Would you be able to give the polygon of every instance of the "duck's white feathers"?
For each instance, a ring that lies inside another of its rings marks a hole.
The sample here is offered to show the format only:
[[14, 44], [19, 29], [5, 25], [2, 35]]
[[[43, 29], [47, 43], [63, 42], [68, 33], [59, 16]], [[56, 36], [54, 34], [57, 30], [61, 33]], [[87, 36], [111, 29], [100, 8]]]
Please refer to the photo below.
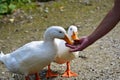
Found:
[[[56, 47], [52, 47], [50, 48], [48, 44], [55, 45], [50, 43], [45, 43], [42, 41], [33, 41], [35, 42], [31, 42], [21, 47], [15, 51], [12, 52], [12, 53], [4, 55], [5, 56], [2, 56], [3, 59], [2, 60], [4, 64], [5, 64], [10, 71], [17, 73], [25, 73], [27, 74], [34, 73], [41, 70], [42, 69], [47, 65], [53, 60], [54, 56], [51, 55], [55, 55], [56, 51], [55, 53], [56, 49], [57, 51]], [[51, 54], [47, 53], [46, 50], [50, 51], [51, 52], [54, 52]], [[42, 47], [44, 46], [48, 46], [46, 48]], [[45, 55], [49, 55], [47, 56]], [[49, 56], [49, 58], [47, 57]], [[33, 67], [34, 65], [34, 69]], [[25, 53], [26, 52], [28, 53]], [[42, 53], [44, 54], [41, 54]]]
[[56, 26], [54, 27], [48, 28], [45, 33], [44, 36], [44, 40], [46, 41], [35, 41], [28, 43], [14, 51], [8, 54], [5, 54], [5, 56], [2, 52], [0, 55], [0, 61], [4, 63], [7, 66], [8, 70], [13, 71], [11, 72], [24, 74], [26, 75], [35, 73], [39, 71], [45, 67], [45, 66], [49, 65], [50, 62], [52, 62], [57, 52], [57, 47], [55, 41], [54, 43], [54, 38], [64, 38], [66, 34], [65, 30], [63, 28]]
[[56, 39], [55, 38], [55, 42], [57, 42], [58, 51], [56, 56], [54, 60], [56, 63], [60, 64], [67, 63], [65, 62], [70, 61], [78, 57], [78, 52], [70, 52], [70, 48], [66, 47], [65, 44], [66, 42], [62, 40]]
[[4, 53], [1, 51], [0, 56], [0, 61], [3, 62]]
[[[58, 51], [56, 56], [54, 60], [54, 62], [59, 63], [57, 64], [62, 64], [72, 60], [78, 57], [79, 53], [80, 52], [70, 52], [70, 48], [66, 47], [65, 44], [67, 42], [63, 41], [65, 40], [55, 39], [55, 41], [57, 45]], [[73, 33], [73, 31], [77, 32], [78, 31], [76, 26], [72, 25], [68, 28], [68, 35], [69, 39], [73, 40], [72, 39], [71, 36]], [[71, 31], [71, 29], [72, 29], [72, 30]]]

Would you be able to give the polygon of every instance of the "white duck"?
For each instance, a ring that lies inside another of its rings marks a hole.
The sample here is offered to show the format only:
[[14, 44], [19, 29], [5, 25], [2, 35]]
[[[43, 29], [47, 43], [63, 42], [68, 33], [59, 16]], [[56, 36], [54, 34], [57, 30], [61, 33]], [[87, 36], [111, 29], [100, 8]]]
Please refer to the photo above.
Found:
[[[67, 64], [67, 68], [65, 72], [62, 76], [65, 77], [77, 76], [77, 74], [71, 71], [70, 68], [70, 61], [76, 58], [77, 56], [78, 58], [78, 53], [80, 52], [70, 52], [68, 47], [65, 46], [65, 44], [66, 42], [62, 40], [58, 39], [55, 39], [55, 41], [57, 44], [58, 52], [54, 60], [56, 63], [61, 64], [66, 63]], [[68, 37], [69, 37], [71, 41], [76, 40], [78, 39], [77, 34], [78, 31], [76, 26], [72, 25], [68, 28]], [[59, 75], [51, 72], [53, 71], [50, 70], [50, 65], [48, 65], [48, 69], [46, 77], [51, 77]]]
[[35, 74], [36, 72], [36, 78], [37, 76], [36, 80], [39, 80], [40, 79], [37, 73], [37, 72], [41, 70], [46, 66], [50, 64], [50, 62], [52, 62], [57, 52], [57, 47], [55, 42], [54, 41], [55, 38], [63, 39], [64, 40], [68, 43], [71, 44], [71, 43], [68, 37], [67, 38], [66, 30], [65, 32], [64, 28], [57, 26], [53, 26], [49, 28], [45, 31], [44, 37], [44, 41], [33, 41], [29, 43], [28, 43], [14, 51], [8, 54], [5, 54], [1, 53], [0, 56], [0, 61], [4, 63], [8, 69], [9, 70], [14, 73], [23, 74], [26, 76], [26, 80], [29, 80], [29, 74]]

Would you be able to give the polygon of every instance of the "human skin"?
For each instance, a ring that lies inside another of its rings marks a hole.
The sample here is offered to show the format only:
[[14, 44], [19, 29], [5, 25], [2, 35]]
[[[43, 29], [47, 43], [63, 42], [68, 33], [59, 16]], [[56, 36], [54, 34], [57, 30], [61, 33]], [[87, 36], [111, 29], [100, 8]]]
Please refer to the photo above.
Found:
[[107, 14], [95, 30], [88, 36], [83, 37], [78, 40], [79, 41], [73, 41], [76, 43], [71, 45], [67, 44], [66, 45], [66, 46], [72, 48], [70, 50], [71, 52], [80, 51], [84, 50], [86, 48], [95, 42], [99, 39], [103, 37], [104, 36], [113, 29], [120, 20], [120, 0], [114, 0], [114, 6], [113, 7]]

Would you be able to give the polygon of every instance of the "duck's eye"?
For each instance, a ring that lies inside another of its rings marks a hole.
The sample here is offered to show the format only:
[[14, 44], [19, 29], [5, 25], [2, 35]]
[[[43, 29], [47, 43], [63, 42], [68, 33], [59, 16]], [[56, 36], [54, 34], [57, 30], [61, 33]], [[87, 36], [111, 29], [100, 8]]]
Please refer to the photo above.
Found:
[[62, 31], [59, 31], [59, 33], [62, 33]]
[[69, 29], [72, 30], [72, 28]]

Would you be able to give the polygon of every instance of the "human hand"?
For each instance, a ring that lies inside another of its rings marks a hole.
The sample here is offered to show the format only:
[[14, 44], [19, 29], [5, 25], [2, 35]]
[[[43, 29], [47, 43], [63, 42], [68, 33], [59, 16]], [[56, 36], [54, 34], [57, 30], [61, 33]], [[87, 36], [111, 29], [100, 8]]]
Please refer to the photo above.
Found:
[[66, 46], [70, 48], [71, 48], [70, 51], [71, 52], [81, 51], [90, 45], [89, 42], [88, 36], [87, 38], [86, 36], [78, 40], [75, 40], [73, 44], [71, 45], [66, 43]]

